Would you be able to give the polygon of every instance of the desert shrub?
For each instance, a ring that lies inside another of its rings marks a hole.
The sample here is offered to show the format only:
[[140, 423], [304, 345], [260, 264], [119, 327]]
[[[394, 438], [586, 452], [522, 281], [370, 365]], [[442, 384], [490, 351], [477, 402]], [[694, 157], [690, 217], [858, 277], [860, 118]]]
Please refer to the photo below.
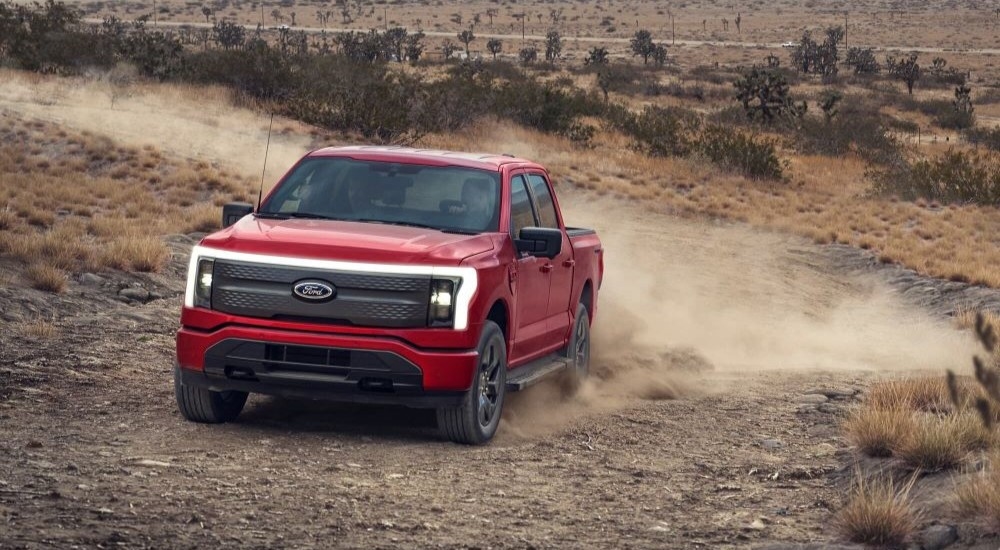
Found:
[[711, 124], [727, 126], [740, 126], [749, 127], [753, 126], [752, 122], [747, 116], [742, 106], [738, 105], [730, 105], [710, 113], [706, 118], [707, 122]]
[[793, 128], [793, 141], [796, 148], [803, 153], [833, 156], [840, 156], [852, 151], [872, 163], [885, 164], [899, 158], [901, 154], [901, 144], [886, 131], [888, 120], [878, 112], [877, 107], [856, 96], [848, 96], [839, 104], [839, 112], [828, 120], [806, 116]]
[[983, 471], [976, 475], [974, 479], [957, 488], [957, 498], [960, 511], [971, 516], [983, 519], [994, 529], [1000, 530], [1000, 466], [1000, 453], [994, 453], [990, 463], [990, 468]]
[[696, 113], [687, 109], [675, 107], [646, 106], [640, 114], [633, 114], [624, 109], [608, 112], [609, 117], [616, 128], [632, 138], [636, 149], [653, 156], [682, 156], [690, 154], [697, 130], [700, 126], [700, 119]]
[[915, 428], [900, 441], [894, 453], [904, 464], [912, 468], [927, 471], [937, 471], [954, 468], [960, 464], [970, 452], [987, 448], [991, 442], [991, 432], [986, 429], [974, 413], [958, 413], [940, 417], [936, 415], [925, 414], [917, 417]]
[[839, 511], [836, 520], [836, 525], [846, 538], [853, 542], [888, 547], [901, 547], [915, 530], [917, 525], [917, 515], [910, 505], [909, 490], [913, 483], [898, 487], [889, 479], [862, 480], [859, 476], [853, 485], [847, 505]]
[[915, 162], [899, 162], [880, 170], [868, 171], [876, 194], [897, 196], [905, 200], [925, 199], [948, 203], [973, 203], [995, 205], [1000, 204], [1000, 156], [950, 150], [940, 157], [933, 159], [922, 159]]
[[701, 65], [693, 67], [689, 70], [687, 75], [690, 79], [716, 85], [726, 85], [730, 84], [735, 76], [733, 72], [724, 70], [718, 68], [705, 65]]
[[67, 283], [67, 275], [61, 270], [52, 266], [43, 264], [37, 264], [29, 267], [26, 272], [25, 275], [32, 287], [39, 290], [57, 293], [61, 293], [65, 290]]
[[892, 456], [903, 444], [906, 438], [910, 436], [916, 425], [912, 411], [901, 407], [889, 408], [878, 408], [865, 406], [853, 411], [844, 424], [843, 429], [848, 441], [862, 453], [869, 456], [878, 457], [885, 457]]
[[992, 151], [1000, 152], [1000, 127], [994, 128], [971, 127], [964, 132], [965, 139], [971, 144], [984, 147]]
[[647, 86], [644, 91], [645, 94], [651, 96], [658, 96], [662, 95], [686, 99], [693, 99], [699, 101], [704, 101], [707, 99], [728, 99], [732, 95], [730, 90], [723, 88], [711, 86], [707, 87], [700, 84], [687, 84], [675, 82], [665, 84], [652, 84]]
[[981, 105], [994, 104], [1000, 103], [1000, 87], [995, 87], [995, 84], [994, 87], [980, 88], [980, 92], [977, 94], [976, 103]]
[[636, 95], [644, 93], [648, 90], [654, 90], [659, 84], [659, 78], [657, 72], [639, 65], [628, 63], [605, 63], [586, 65], [578, 70], [583, 73], [593, 73], [600, 74], [606, 82], [608, 91], [631, 95]]
[[779, 180], [783, 174], [783, 165], [777, 155], [774, 141], [758, 135], [744, 133], [720, 126], [708, 126], [696, 142], [696, 150], [719, 166], [739, 173], [750, 179], [759, 180]]

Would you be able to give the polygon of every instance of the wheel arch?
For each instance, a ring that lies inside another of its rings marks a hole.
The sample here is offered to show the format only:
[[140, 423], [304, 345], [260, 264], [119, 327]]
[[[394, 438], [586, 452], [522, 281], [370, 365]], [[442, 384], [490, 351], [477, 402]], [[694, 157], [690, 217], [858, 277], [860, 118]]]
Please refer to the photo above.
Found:
[[593, 320], [594, 314], [594, 300], [593, 283], [589, 278], [583, 286], [578, 303], [582, 303], [586, 309], [591, 321]]
[[505, 341], [509, 344], [511, 336], [510, 333], [510, 311], [508, 306], [503, 299], [496, 299], [491, 306], [486, 317], [486, 321], [492, 321], [498, 325], [503, 335]]

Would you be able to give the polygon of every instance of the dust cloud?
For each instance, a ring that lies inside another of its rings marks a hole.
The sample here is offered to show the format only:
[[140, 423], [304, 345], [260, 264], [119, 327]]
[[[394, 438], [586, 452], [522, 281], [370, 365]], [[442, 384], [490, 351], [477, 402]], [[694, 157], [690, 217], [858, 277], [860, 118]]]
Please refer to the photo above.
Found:
[[818, 248], [791, 237], [756, 230], [740, 225], [688, 221], [652, 211], [637, 205], [562, 188], [560, 197], [568, 224], [597, 228], [606, 250], [605, 277], [593, 330], [592, 375], [576, 400], [564, 400], [558, 386], [551, 384], [512, 397], [506, 419], [513, 435], [528, 437], [548, 432], [591, 412], [615, 409], [641, 399], [667, 399], [721, 390], [717, 379], [738, 380], [740, 374], [769, 370], [858, 370], [888, 372], [939, 370], [964, 364], [976, 349], [973, 339], [944, 320], [902, 302], [895, 293], [872, 277], [850, 276], [833, 271]]
[[[233, 106], [228, 91], [220, 87], [190, 87], [182, 85], [137, 83], [129, 85], [111, 84], [106, 73], [96, 73], [83, 77], [48, 77], [0, 69], [0, 110], [9, 110], [21, 117], [38, 119], [57, 123], [71, 129], [105, 135], [125, 146], [153, 146], [174, 156], [220, 164], [245, 177], [260, 178], [269, 124], [269, 115]], [[271, 185], [310, 148], [310, 139], [301, 135], [282, 133], [282, 127], [292, 123], [275, 117], [267, 163], [266, 187]]]

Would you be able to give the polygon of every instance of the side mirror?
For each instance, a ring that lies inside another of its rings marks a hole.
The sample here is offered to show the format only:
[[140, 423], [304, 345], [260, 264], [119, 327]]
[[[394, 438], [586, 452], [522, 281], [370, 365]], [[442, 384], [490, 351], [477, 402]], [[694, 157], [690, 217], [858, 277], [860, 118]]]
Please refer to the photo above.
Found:
[[252, 213], [254, 208], [253, 204], [238, 202], [233, 203], [229, 203], [223, 206], [222, 217], [222, 227], [224, 228], [232, 225], [248, 214]]
[[563, 235], [561, 229], [551, 228], [527, 227], [521, 229], [518, 239], [514, 240], [518, 252], [525, 253], [533, 256], [549, 258], [553, 258], [561, 252], [562, 239]]

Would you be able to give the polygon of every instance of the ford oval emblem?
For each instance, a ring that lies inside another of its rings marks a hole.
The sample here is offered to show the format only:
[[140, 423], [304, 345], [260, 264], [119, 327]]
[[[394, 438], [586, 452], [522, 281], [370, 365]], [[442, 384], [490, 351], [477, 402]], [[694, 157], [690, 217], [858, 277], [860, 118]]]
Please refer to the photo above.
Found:
[[330, 300], [334, 298], [336, 293], [335, 287], [331, 284], [322, 281], [314, 280], [304, 280], [296, 283], [293, 287], [293, 292], [295, 296], [306, 301], [317, 302], [322, 302]]

